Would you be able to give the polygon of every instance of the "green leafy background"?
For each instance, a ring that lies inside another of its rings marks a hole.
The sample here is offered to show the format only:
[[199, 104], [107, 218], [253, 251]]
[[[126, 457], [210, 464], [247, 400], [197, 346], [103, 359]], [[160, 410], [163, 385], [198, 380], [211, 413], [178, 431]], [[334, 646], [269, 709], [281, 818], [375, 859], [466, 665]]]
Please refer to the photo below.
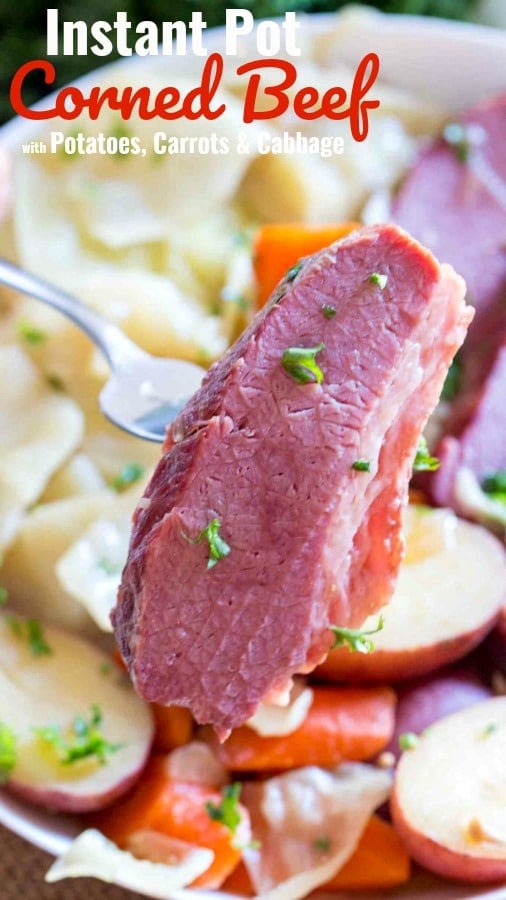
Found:
[[[61, 20], [84, 20], [90, 23], [102, 19], [112, 21], [118, 10], [125, 10], [133, 23], [146, 19], [160, 22], [164, 20], [189, 20], [193, 10], [201, 9], [208, 27], [224, 23], [225, 8], [249, 8], [256, 18], [280, 16], [287, 10], [310, 12], [333, 11], [345, 5], [344, 0], [241, 0], [225, 4], [210, 0], [198, 3], [188, 0], [125, 0], [120, 4], [104, 0], [64, 0], [58, 4]], [[9, 85], [13, 74], [22, 63], [32, 59], [46, 57], [46, 9], [31, 0], [0, 0], [0, 122], [9, 119], [12, 115], [9, 99]], [[466, 19], [472, 15], [475, 0], [375, 0], [371, 0], [366, 4], [388, 12], [429, 15]], [[73, 57], [60, 57], [56, 65], [58, 81], [51, 89], [72, 81], [85, 72], [102, 64], [104, 60], [97, 57]], [[40, 98], [47, 89], [42, 80], [32, 79], [24, 93], [25, 102], [31, 103]]]

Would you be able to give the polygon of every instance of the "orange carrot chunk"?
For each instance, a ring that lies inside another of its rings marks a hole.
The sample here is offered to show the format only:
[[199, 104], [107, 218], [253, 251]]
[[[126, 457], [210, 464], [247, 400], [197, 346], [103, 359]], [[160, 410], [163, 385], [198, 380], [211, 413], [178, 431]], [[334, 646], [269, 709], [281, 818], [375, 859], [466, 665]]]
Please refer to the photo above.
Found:
[[253, 250], [254, 271], [257, 289], [257, 307], [262, 308], [276, 286], [290, 268], [302, 257], [315, 253], [359, 227], [358, 223], [346, 222], [345, 223], [316, 226], [301, 223], [269, 224], [260, 227], [256, 235]]
[[358, 688], [350, 687], [315, 687], [312, 705], [302, 725], [292, 733], [277, 737], [263, 737], [247, 726], [236, 728], [222, 745], [210, 732], [208, 738], [225, 767], [233, 771], [263, 771], [271, 769], [285, 770], [307, 765], [334, 766], [345, 760], [366, 760], [376, 755], [387, 745], [393, 734], [396, 698], [392, 689], [385, 687]]
[[176, 706], [164, 706], [153, 702], [151, 707], [154, 714], [155, 726], [154, 748], [158, 750], [168, 752], [178, 747], [187, 744], [192, 738], [194, 725], [192, 716], [188, 709]]
[[152, 831], [201, 847], [207, 847], [214, 852], [215, 857], [209, 869], [195, 880], [192, 885], [214, 889], [219, 888], [238, 863], [241, 856], [240, 839], [241, 828], [250, 823], [246, 809], [237, 803], [241, 824], [233, 831], [209, 813], [209, 804], [216, 811], [223, 803], [223, 795], [218, 791], [199, 783], [176, 781], [167, 776], [166, 755], [155, 755], [150, 759], [140, 782], [124, 800], [94, 816], [92, 823], [121, 848], [128, 848], [129, 840], [139, 832]]
[[407, 882], [410, 876], [410, 859], [394, 829], [391, 825], [376, 816], [372, 816], [365, 829], [354, 853], [336, 875], [321, 888], [331, 890], [376, 890], [391, 888]]

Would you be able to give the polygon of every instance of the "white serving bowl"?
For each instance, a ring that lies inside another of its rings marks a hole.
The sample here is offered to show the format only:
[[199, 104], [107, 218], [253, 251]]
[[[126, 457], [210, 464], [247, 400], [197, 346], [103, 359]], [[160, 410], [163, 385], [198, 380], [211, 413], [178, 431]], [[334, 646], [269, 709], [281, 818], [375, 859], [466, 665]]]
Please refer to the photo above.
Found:
[[[340, 37], [340, 59], [354, 67], [363, 54], [372, 50], [378, 53], [381, 61], [381, 79], [415, 93], [423, 100], [437, 103], [451, 112], [457, 112], [487, 97], [506, 89], [506, 33], [480, 26], [426, 18], [386, 15], [358, 8], [346, 12], [340, 16], [301, 16], [303, 33], [314, 35], [324, 34], [339, 21], [342, 25]], [[17, 834], [51, 854], [60, 855], [80, 828], [77, 819], [44, 812], [0, 791], [0, 823]], [[397, 900], [467, 900], [474, 898], [497, 900], [506, 898], [506, 888], [477, 888], [444, 884], [428, 876], [406, 890], [394, 892]], [[195, 72], [195, 62], [187, 57], [154, 57], [122, 60], [101, 69], [100, 76], [114, 79], [116, 72], [127, 73], [134, 69], [137, 75], [143, 71], [169, 79], [171, 72]], [[0, 146], [14, 152], [41, 128], [41, 123], [15, 118], [0, 130]], [[211, 50], [223, 50], [223, 29], [215, 29], [206, 36], [206, 46]], [[97, 83], [97, 73], [93, 72], [78, 82], [83, 87]], [[254, 47], [245, 39], [242, 54], [255, 56]], [[198, 896], [219, 897], [219, 893], [199, 892]], [[349, 897], [358, 900], [361, 895], [354, 893]]]

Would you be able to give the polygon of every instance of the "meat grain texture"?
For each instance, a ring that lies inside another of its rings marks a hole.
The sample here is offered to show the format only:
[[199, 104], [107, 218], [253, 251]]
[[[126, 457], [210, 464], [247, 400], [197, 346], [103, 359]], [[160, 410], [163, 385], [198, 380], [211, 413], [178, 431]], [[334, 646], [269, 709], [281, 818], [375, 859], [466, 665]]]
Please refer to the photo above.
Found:
[[482, 103], [460, 116], [446, 131], [446, 135], [454, 136], [455, 144], [443, 136], [425, 149], [405, 179], [395, 199], [392, 212], [394, 220], [411, 233], [441, 259], [450, 262], [466, 280], [469, 303], [475, 307], [476, 314], [461, 356], [460, 388], [445, 426], [445, 434], [436, 451], [441, 461], [440, 468], [428, 485], [436, 502], [463, 510], [457, 496], [457, 476], [460, 469], [470, 469], [480, 483], [489, 473], [506, 468], [506, 405], [504, 401], [506, 385], [506, 154], [504, 150], [506, 138], [506, 92]]
[[[402, 554], [401, 521], [414, 456], [422, 427], [438, 399], [448, 365], [464, 338], [472, 313], [464, 304], [465, 282], [448, 266], [439, 266], [432, 255], [394, 225], [363, 229], [306, 260], [279, 285], [271, 300], [228, 353], [210, 369], [199, 390], [168, 430], [163, 454], [135, 516], [129, 554], [113, 616], [115, 634], [137, 690], [147, 700], [188, 706], [199, 723], [212, 723], [221, 736], [248, 719], [261, 701], [285, 689], [293, 674], [310, 670], [328, 653], [333, 637], [328, 625], [355, 626], [389, 600]], [[288, 347], [313, 347], [324, 344], [316, 359], [324, 377], [322, 382], [298, 383], [281, 363]], [[207, 541], [194, 541], [215, 517], [231, 552], [209, 569]], [[352, 468], [358, 459], [368, 460], [369, 472]], [[383, 288], [371, 274], [388, 276]]]

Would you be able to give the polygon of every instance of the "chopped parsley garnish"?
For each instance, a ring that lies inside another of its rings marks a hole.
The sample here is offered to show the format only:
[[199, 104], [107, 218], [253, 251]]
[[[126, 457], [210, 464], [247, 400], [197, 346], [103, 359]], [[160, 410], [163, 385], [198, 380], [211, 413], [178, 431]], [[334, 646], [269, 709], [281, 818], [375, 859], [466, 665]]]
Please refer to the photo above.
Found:
[[357, 460], [352, 463], [351, 468], [357, 471], [370, 472], [370, 462], [367, 460], [362, 458]]
[[36, 657], [52, 654], [52, 650], [45, 638], [42, 626], [38, 620], [32, 619], [25, 620], [12, 616], [8, 616], [5, 620], [15, 637], [24, 640], [28, 643], [32, 655]]
[[119, 567], [113, 563], [106, 557], [100, 557], [96, 562], [96, 567], [103, 571], [106, 575], [114, 575], [119, 573]]
[[320, 384], [323, 382], [323, 373], [316, 361], [316, 357], [319, 352], [324, 349], [324, 343], [321, 343], [314, 347], [291, 347], [286, 349], [283, 354], [281, 360], [281, 365], [290, 376], [296, 381], [301, 384], [313, 382]]
[[301, 269], [303, 265], [303, 260], [300, 260], [295, 264], [288, 269], [285, 275], [285, 281], [289, 282], [293, 281]]
[[407, 732], [399, 735], [399, 746], [402, 751], [413, 749], [417, 745], [419, 738], [415, 733], [411, 732]]
[[374, 629], [361, 631], [360, 629], [355, 629], [330, 625], [330, 630], [334, 633], [335, 639], [331, 649], [342, 646], [347, 645], [351, 653], [356, 652], [367, 654], [374, 650], [374, 643], [367, 637], [377, 633], [383, 629], [384, 625], [384, 618], [380, 616], [377, 627]]
[[237, 306], [239, 310], [244, 311], [248, 310], [250, 308], [251, 304], [247, 296], [241, 294], [232, 298], [230, 301]]
[[234, 783], [224, 786], [222, 790], [222, 800], [218, 805], [210, 801], [206, 802], [205, 808], [211, 820], [221, 823], [234, 835], [241, 821], [241, 817], [238, 804], [241, 791], [241, 785], [238, 781]]
[[145, 473], [145, 467], [137, 462], [132, 462], [125, 465], [118, 475], [115, 476], [110, 483], [110, 485], [116, 492], [120, 493], [138, 481]]
[[0, 783], [5, 782], [14, 768], [16, 763], [16, 736], [10, 727], [4, 723], [0, 721]]
[[39, 738], [45, 743], [54, 747], [62, 764], [72, 764], [82, 759], [95, 758], [99, 763], [104, 764], [108, 755], [116, 752], [124, 746], [122, 743], [112, 743], [105, 738], [100, 729], [102, 722], [101, 710], [97, 704], [93, 704], [88, 719], [81, 715], [75, 717], [71, 725], [69, 740], [65, 737], [60, 727], [52, 725], [33, 729]]
[[33, 346], [41, 345], [47, 338], [47, 336], [45, 332], [27, 320], [22, 319], [17, 324], [18, 335], [29, 344]]
[[323, 304], [321, 308], [323, 314], [326, 319], [332, 319], [336, 315], [337, 311], [336, 307], [328, 304]]
[[493, 499], [506, 503], [506, 468], [492, 473], [485, 477], [482, 482], [482, 490]]
[[419, 442], [413, 464], [413, 471], [419, 472], [422, 471], [436, 471], [440, 465], [439, 459], [430, 455], [426, 440], [423, 436], [421, 436]]
[[460, 390], [462, 378], [462, 361], [460, 355], [457, 354], [450, 365], [441, 393], [441, 399], [447, 401], [453, 400]]
[[481, 735], [482, 740], [487, 738], [496, 731], [498, 727], [497, 723], [492, 722], [487, 725], [483, 731]]
[[369, 282], [378, 286], [382, 291], [386, 287], [388, 280], [388, 276], [385, 274], [381, 274], [377, 272], [373, 272], [369, 277]]
[[472, 145], [467, 128], [459, 123], [454, 122], [447, 124], [443, 131], [443, 138], [446, 143], [453, 148], [456, 157], [459, 162], [464, 163], [468, 161], [472, 149]]
[[214, 518], [197, 536], [194, 540], [189, 539], [191, 543], [198, 544], [207, 539], [209, 547], [209, 556], [207, 565], [207, 569], [213, 568], [219, 561], [230, 553], [231, 548], [219, 533], [221, 526], [219, 518]]
[[52, 651], [45, 638], [41, 624], [37, 620], [31, 619], [26, 622], [27, 639], [33, 656], [51, 655]]
[[0, 586], [0, 607], [5, 605], [7, 603], [8, 597], [8, 593], [6, 588], [2, 586]]
[[319, 851], [324, 852], [328, 852], [330, 849], [330, 840], [328, 836], [322, 836], [322, 837], [315, 839], [313, 843], [314, 848]]

